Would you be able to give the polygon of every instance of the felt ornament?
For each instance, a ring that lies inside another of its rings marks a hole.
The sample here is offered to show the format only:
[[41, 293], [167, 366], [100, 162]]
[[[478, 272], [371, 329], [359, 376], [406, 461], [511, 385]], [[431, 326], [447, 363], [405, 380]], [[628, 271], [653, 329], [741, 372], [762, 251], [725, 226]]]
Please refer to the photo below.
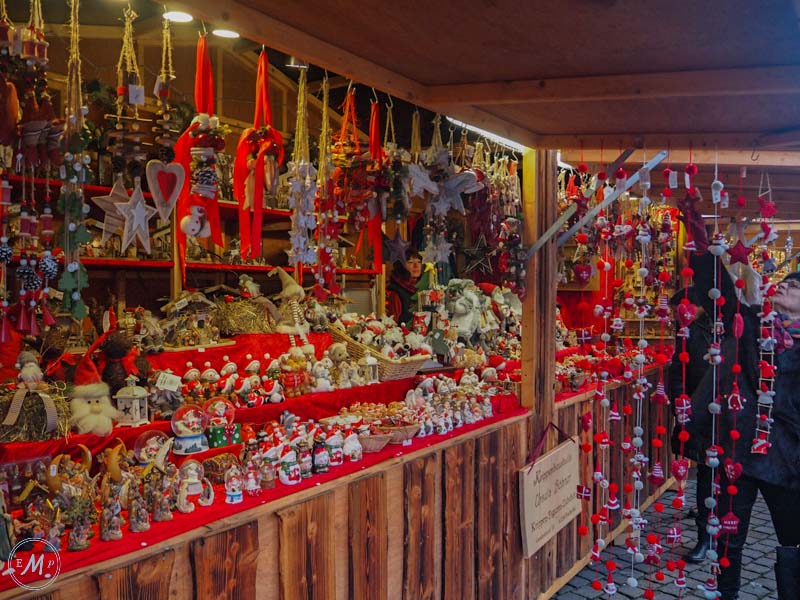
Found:
[[138, 181], [128, 202], [117, 204], [117, 210], [124, 220], [124, 226], [121, 247], [123, 253], [133, 242], [137, 240], [148, 255], [151, 250], [149, 228], [149, 221], [156, 214], [157, 209], [146, 204], [140, 185]]
[[385, 243], [387, 250], [385, 259], [387, 263], [392, 264], [397, 262], [404, 264], [406, 260], [406, 252], [410, 245], [411, 244], [403, 239], [400, 234], [400, 227], [397, 225], [393, 238]]
[[174, 162], [167, 164], [159, 160], [154, 159], [149, 161], [146, 166], [146, 177], [152, 198], [161, 220], [167, 222], [174, 208], [184, 184], [186, 174], [182, 164]]

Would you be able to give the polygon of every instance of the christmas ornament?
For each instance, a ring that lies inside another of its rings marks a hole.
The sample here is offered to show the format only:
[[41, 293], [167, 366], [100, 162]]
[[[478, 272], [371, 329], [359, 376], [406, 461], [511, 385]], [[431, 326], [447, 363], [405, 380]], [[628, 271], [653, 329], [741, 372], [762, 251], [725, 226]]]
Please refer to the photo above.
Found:
[[159, 160], [153, 159], [146, 164], [146, 177], [153, 202], [162, 221], [168, 222], [179, 195], [184, 186], [185, 174], [183, 166], [179, 163], [172, 163], [166, 164]]
[[468, 260], [464, 270], [467, 274], [471, 273], [477, 269], [484, 273], [491, 274], [493, 270], [491, 259], [495, 251], [487, 244], [485, 236], [481, 234], [472, 247], [466, 248], [463, 251]]
[[124, 226], [125, 220], [118, 209], [120, 205], [127, 203], [130, 199], [124, 186], [121, 176], [117, 176], [114, 181], [112, 188], [108, 195], [92, 197], [92, 201], [104, 212], [104, 218], [101, 230], [101, 243], [105, 244], [118, 230]]
[[138, 181], [129, 201], [118, 205], [117, 210], [124, 220], [124, 227], [120, 251], [124, 252], [137, 239], [146, 253], [150, 254], [149, 220], [156, 214], [157, 209], [146, 204], [141, 188]]

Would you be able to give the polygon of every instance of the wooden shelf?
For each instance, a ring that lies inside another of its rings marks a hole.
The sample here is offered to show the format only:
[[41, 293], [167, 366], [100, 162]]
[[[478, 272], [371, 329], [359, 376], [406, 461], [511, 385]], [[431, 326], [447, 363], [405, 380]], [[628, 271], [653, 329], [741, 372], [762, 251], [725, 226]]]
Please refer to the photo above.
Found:
[[139, 268], [168, 270], [173, 267], [173, 262], [168, 260], [158, 260], [144, 259], [146, 260], [120, 258], [116, 259], [108, 258], [103, 258], [81, 257], [81, 263], [88, 267], [94, 267], [136, 269]]
[[253, 272], [268, 272], [272, 271], [277, 267], [270, 265], [258, 265], [236, 264], [217, 263], [197, 262], [186, 262], [186, 270], [209, 271], [230, 271]]
[[[89, 198], [110, 193], [112, 188], [108, 186], [92, 185], [83, 185], [85, 195]], [[38, 188], [44, 188], [49, 184], [54, 190], [58, 190], [62, 184], [61, 180], [55, 179], [33, 178], [34, 185]], [[8, 174], [8, 181], [13, 184], [22, 184], [22, 177], [18, 175]], [[153, 198], [149, 192], [142, 192], [147, 200]], [[26, 185], [30, 182], [30, 178], [26, 178]], [[133, 191], [128, 189], [127, 191], [129, 195]]]

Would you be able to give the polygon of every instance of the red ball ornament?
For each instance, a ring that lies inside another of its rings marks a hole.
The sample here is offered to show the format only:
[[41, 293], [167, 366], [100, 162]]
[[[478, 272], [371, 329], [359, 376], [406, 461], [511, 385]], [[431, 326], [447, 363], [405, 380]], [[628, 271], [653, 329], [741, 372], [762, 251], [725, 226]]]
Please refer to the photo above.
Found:
[[665, 578], [665, 576], [663, 572], [659, 571], [655, 573], [655, 579], [659, 582], [663, 582]]
[[655, 429], [656, 434], [659, 435], [665, 435], [666, 433], [666, 428], [662, 425], [658, 425]]
[[691, 278], [694, 276], [694, 272], [692, 268], [690, 267], [684, 267], [681, 271], [681, 275], [685, 278]]
[[734, 429], [730, 430], [729, 435], [732, 441], [737, 441], [740, 439], [741, 435], [739, 431]]
[[734, 374], [740, 374], [742, 370], [741, 365], [737, 363], [732, 366], [731, 371]]
[[648, 589], [644, 591], [643, 597], [647, 600], [653, 600], [655, 596], [655, 592], [651, 589]]
[[724, 568], [728, 568], [730, 565], [730, 561], [728, 557], [727, 556], [723, 556], [723, 557], [719, 559], [719, 563], [720, 567]]
[[698, 172], [698, 168], [695, 164], [691, 163], [687, 165], [685, 169], [685, 173], [688, 174], [691, 178], [691, 176], [695, 176]]
[[655, 503], [654, 503], [653, 507], [656, 512], [659, 513], [663, 513], [664, 509], [665, 508], [663, 504], [659, 502]]
[[583, 452], [588, 454], [589, 453], [592, 451], [592, 445], [588, 443], [585, 443], [581, 445], [581, 450], [582, 448]]
[[577, 169], [579, 173], [583, 174], [588, 173], [589, 169], [588, 165], [584, 162], [580, 162], [577, 168]]
[[674, 509], [679, 510], [683, 507], [683, 502], [679, 497], [678, 499], [677, 497], [673, 499], [671, 504]]
[[735, 282], [735, 287], [739, 289], [743, 289], [745, 287], [746, 283], [744, 279], [738, 278]]
[[581, 232], [576, 235], [576, 241], [581, 244], [586, 244], [588, 241], [588, 235], [585, 233]]
[[624, 283], [625, 282], [621, 279], [615, 279], [612, 281], [612, 285], [614, 288], [618, 288], [621, 287]]
[[607, 180], [608, 179], [607, 174], [605, 171], [601, 171], [597, 173], [597, 177], [599, 181], [603, 182]]
[[578, 528], [578, 533], [580, 536], [584, 536], [588, 535], [589, 531], [587, 526], [581, 524]]
[[592, 524], [596, 525], [598, 524], [600, 520], [600, 516], [597, 514], [592, 514], [590, 518], [590, 522], [591, 520]]
[[682, 570], [685, 569], [686, 565], [686, 563], [683, 559], [680, 559], [677, 561], [677, 565], [678, 569]]
[[615, 172], [615, 178], [618, 179], [623, 179], [627, 177], [627, 175], [624, 169], [625, 168], [619, 167]]
[[655, 544], [657, 541], [657, 537], [654, 533], [650, 533], [646, 535], [646, 540], [648, 544]]
[[666, 562], [666, 569], [671, 572], [675, 570], [676, 569], [676, 565], [675, 561], [671, 560], [670, 560]]
[[722, 307], [726, 304], [726, 300], [724, 296], [720, 296], [716, 301], [717, 306]]
[[690, 360], [690, 356], [688, 352], [681, 352], [678, 357], [680, 362], [683, 363], [688, 363]]
[[597, 271], [601, 271], [605, 270], [605, 262], [603, 259], [599, 259], [596, 263], [596, 268], [599, 270]]
[[673, 191], [669, 187], [665, 187], [662, 191], [661, 193], [663, 197], [667, 198], [671, 198], [673, 195]]
[[599, 341], [595, 344], [595, 348], [599, 351], [603, 351], [606, 347], [606, 345], [604, 342], [600, 341]]
[[651, 444], [654, 448], [659, 449], [663, 447], [663, 443], [662, 440], [658, 439], [653, 439], [651, 443]]
[[632, 484], [628, 483], [625, 483], [623, 487], [623, 491], [627, 494], [633, 492], [634, 488]]
[[734, 496], [738, 494], [738, 487], [732, 484], [728, 486], [727, 486], [726, 490], [729, 496]]
[[592, 582], [591, 586], [594, 590], [598, 591], [602, 590], [602, 583], [600, 580], [596, 580]]
[[691, 187], [687, 188], [687, 194], [692, 197], [694, 197], [697, 195], [697, 191], [695, 187]]
[[625, 405], [623, 408], [623, 414], [627, 416], [629, 416], [632, 414], [633, 410], [632, 406], [628, 405]]
[[667, 363], [669, 359], [665, 354], [661, 353], [657, 353], [655, 356], [655, 360], [657, 364], [663, 365]]
[[736, 200], [736, 202], [737, 206], [741, 208], [745, 207], [747, 202], [746, 198], [742, 195], [739, 195]]
[[626, 259], [624, 265], [625, 263], [625, 267], [629, 269], [633, 267], [634, 265], [634, 261], [631, 259]]
[[614, 572], [617, 568], [617, 564], [613, 561], [610, 560], [606, 562], [606, 569], [610, 572]]
[[619, 488], [617, 483], [611, 483], [608, 488], [610, 493], [614, 493], [615, 494], [617, 493]]
[[678, 437], [679, 441], [686, 443], [690, 438], [690, 435], [688, 431], [684, 430], [683, 430], [679, 432]]
[[666, 271], [661, 271], [658, 276], [659, 281], [664, 282], [669, 282], [671, 277], [669, 273]]

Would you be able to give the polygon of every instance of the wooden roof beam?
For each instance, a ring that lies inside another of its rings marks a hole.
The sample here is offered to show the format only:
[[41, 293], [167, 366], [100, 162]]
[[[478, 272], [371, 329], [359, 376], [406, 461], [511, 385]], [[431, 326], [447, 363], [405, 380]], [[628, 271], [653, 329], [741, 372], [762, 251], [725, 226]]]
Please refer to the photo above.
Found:
[[467, 84], [429, 86], [425, 91], [424, 100], [433, 104], [455, 105], [470, 104], [481, 105], [504, 104], [534, 104], [538, 103], [604, 101], [693, 97], [740, 96], [786, 94], [800, 94], [800, 66], [791, 66], [633, 74], [561, 78]]
[[[698, 165], [713, 165], [718, 159], [719, 165], [736, 166], [745, 166], [751, 169], [772, 168], [795, 168], [800, 167], [800, 152], [744, 150], [722, 150], [716, 151], [712, 148], [703, 148], [693, 147], [692, 156], [694, 163]], [[688, 161], [688, 144], [684, 146], [676, 146], [672, 144], [669, 160], [678, 165]], [[566, 149], [562, 148], [561, 157], [563, 161], [576, 167], [581, 160], [581, 151], [575, 146]], [[596, 147], [590, 146], [583, 150], [583, 160], [588, 163], [601, 163], [599, 145]], [[607, 150], [603, 153], [603, 157], [607, 162], [614, 153], [615, 148], [606, 144]], [[641, 161], [644, 155], [641, 151], [634, 154], [632, 158], [636, 161]], [[648, 155], [654, 153], [658, 148], [654, 146], [649, 146]], [[615, 141], [613, 137], [609, 137], [608, 142]]]

